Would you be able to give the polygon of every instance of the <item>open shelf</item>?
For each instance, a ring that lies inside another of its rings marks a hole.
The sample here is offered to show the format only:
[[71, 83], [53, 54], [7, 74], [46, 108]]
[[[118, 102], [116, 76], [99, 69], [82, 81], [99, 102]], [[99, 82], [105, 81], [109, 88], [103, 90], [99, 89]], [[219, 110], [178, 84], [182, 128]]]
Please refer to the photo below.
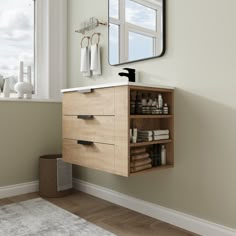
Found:
[[130, 144], [130, 147], [136, 147], [147, 146], [157, 144], [163, 144], [170, 143], [173, 141], [170, 139], [168, 140], [163, 140], [153, 141], [147, 142], [133, 143]]
[[139, 175], [154, 171], [169, 169], [174, 167], [174, 165], [167, 165], [163, 166], [159, 166], [144, 170], [138, 171], [139, 172], [130, 173], [130, 176]]
[[155, 118], [160, 119], [166, 119], [171, 118], [174, 116], [172, 115], [130, 115], [130, 118], [133, 119], [151, 119]]

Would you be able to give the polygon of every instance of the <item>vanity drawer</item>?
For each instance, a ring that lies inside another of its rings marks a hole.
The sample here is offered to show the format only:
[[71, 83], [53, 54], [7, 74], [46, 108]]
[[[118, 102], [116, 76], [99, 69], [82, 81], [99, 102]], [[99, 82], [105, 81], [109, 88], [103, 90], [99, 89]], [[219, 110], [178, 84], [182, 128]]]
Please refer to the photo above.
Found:
[[94, 116], [90, 117], [76, 116], [63, 116], [63, 137], [67, 139], [71, 139], [80, 140], [90, 141], [102, 143], [114, 144], [114, 116]]
[[66, 115], [114, 115], [115, 111], [114, 104], [114, 88], [105, 88], [101, 89], [95, 89], [90, 92], [85, 91], [83, 94], [83, 91], [73, 92], [64, 93], [63, 98], [63, 114]]
[[63, 142], [63, 157], [64, 161], [78, 165], [96, 169], [105, 171], [110, 172], [114, 172], [114, 162], [115, 164], [114, 155], [114, 145], [104, 144], [94, 143], [91, 145], [86, 145], [78, 144], [76, 140], [72, 140], [64, 139]]

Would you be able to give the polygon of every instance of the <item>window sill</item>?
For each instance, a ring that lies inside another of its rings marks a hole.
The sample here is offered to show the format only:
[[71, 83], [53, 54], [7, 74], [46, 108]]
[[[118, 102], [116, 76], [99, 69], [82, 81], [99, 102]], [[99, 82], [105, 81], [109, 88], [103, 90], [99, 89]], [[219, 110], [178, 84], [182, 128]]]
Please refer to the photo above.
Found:
[[26, 99], [10, 98], [6, 98], [0, 97], [0, 102], [31, 102], [46, 103], [61, 103], [63, 102], [59, 99], [42, 99], [38, 98]]

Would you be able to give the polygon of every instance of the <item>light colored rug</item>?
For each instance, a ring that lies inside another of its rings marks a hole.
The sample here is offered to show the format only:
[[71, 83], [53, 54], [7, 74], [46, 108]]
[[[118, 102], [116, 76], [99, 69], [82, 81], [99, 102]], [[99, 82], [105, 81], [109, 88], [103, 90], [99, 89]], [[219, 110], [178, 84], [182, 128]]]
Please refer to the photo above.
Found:
[[7, 205], [0, 207], [0, 236], [113, 236], [115, 235], [95, 225], [90, 223], [85, 220], [50, 203], [40, 198], [35, 199], [26, 201]]

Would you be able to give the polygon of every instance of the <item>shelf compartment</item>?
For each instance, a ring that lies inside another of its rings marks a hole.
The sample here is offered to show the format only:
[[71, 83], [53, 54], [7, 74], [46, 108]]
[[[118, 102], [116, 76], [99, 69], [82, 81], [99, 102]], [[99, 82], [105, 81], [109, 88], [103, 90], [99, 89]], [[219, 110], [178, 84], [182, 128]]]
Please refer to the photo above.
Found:
[[130, 147], [136, 147], [147, 146], [157, 144], [163, 144], [172, 143], [172, 140], [170, 139], [168, 140], [162, 140], [154, 141], [146, 142], [134, 143], [130, 143]]
[[161, 166], [153, 167], [149, 169], [144, 170], [132, 173], [130, 173], [130, 176], [141, 175], [141, 174], [145, 174], [149, 172], [164, 170], [169, 169], [174, 167], [174, 165], [164, 165], [166, 166]]
[[133, 119], [166, 119], [173, 118], [173, 115], [130, 115], [130, 118]]

